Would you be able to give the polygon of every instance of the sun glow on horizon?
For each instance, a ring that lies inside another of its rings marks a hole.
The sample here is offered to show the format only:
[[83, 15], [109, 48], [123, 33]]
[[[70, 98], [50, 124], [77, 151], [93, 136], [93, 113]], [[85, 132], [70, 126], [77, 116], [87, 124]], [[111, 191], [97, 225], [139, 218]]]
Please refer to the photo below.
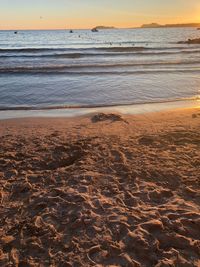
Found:
[[66, 0], [60, 0], [56, 1], [50, 0], [0, 0], [1, 9], [0, 10], [0, 29], [4, 30], [15, 29], [66, 29], [87, 29], [98, 25], [111, 26], [119, 28], [139, 27], [143, 24], [155, 22], [160, 24], [177, 23], [200, 23], [200, 1], [192, 0], [170, 0], [166, 1], [150, 0], [109, 0], [111, 1], [103, 0], [100, 2], [96, 0], [78, 0], [74, 1]]

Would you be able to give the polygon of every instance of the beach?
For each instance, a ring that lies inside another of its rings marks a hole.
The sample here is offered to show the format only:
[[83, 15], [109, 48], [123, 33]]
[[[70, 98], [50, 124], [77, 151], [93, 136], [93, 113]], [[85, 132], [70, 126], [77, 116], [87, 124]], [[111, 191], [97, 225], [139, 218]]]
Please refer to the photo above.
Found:
[[131, 115], [124, 115], [117, 113], [97, 113], [71, 118], [32, 118], [0, 120], [0, 266], [114, 266], [155, 267], [172, 266], [200, 266], [200, 154], [200, 107]]

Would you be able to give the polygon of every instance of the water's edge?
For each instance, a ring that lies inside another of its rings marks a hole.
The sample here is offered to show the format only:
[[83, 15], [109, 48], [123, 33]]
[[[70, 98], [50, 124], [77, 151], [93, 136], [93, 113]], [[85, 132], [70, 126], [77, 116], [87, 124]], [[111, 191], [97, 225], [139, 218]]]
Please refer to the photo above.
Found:
[[135, 114], [142, 114], [151, 112], [155, 112], [171, 110], [179, 108], [194, 108], [200, 107], [200, 103], [199, 100], [188, 100], [184, 101], [174, 101], [170, 102], [150, 103], [141, 104], [127, 105], [112, 106], [102, 107], [78, 108], [46, 109], [36, 109], [28, 110], [24, 109], [16, 110], [0, 110], [0, 120], [10, 119], [25, 118], [43, 118], [70, 117], [74, 117], [92, 114], [92, 113], [105, 112], [115, 112], [124, 114], [128, 115]]

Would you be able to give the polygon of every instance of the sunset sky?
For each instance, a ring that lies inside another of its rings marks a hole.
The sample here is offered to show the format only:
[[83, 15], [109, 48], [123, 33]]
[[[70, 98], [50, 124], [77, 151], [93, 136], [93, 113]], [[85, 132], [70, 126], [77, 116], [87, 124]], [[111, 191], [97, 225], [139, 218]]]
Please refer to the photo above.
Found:
[[53, 29], [76, 28], [90, 28], [99, 25], [122, 27], [134, 27], [139, 26], [144, 23], [158, 22], [159, 23], [179, 23], [200, 22], [200, 0], [116, 0], [37, 0], [0, 0], [0, 29]]

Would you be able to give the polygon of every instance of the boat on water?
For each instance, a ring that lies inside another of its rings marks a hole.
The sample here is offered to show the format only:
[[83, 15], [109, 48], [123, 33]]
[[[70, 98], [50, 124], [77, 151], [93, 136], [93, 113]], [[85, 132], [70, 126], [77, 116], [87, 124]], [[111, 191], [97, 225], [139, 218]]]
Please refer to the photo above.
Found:
[[73, 30], [70, 30], [70, 33], [73, 33]]

